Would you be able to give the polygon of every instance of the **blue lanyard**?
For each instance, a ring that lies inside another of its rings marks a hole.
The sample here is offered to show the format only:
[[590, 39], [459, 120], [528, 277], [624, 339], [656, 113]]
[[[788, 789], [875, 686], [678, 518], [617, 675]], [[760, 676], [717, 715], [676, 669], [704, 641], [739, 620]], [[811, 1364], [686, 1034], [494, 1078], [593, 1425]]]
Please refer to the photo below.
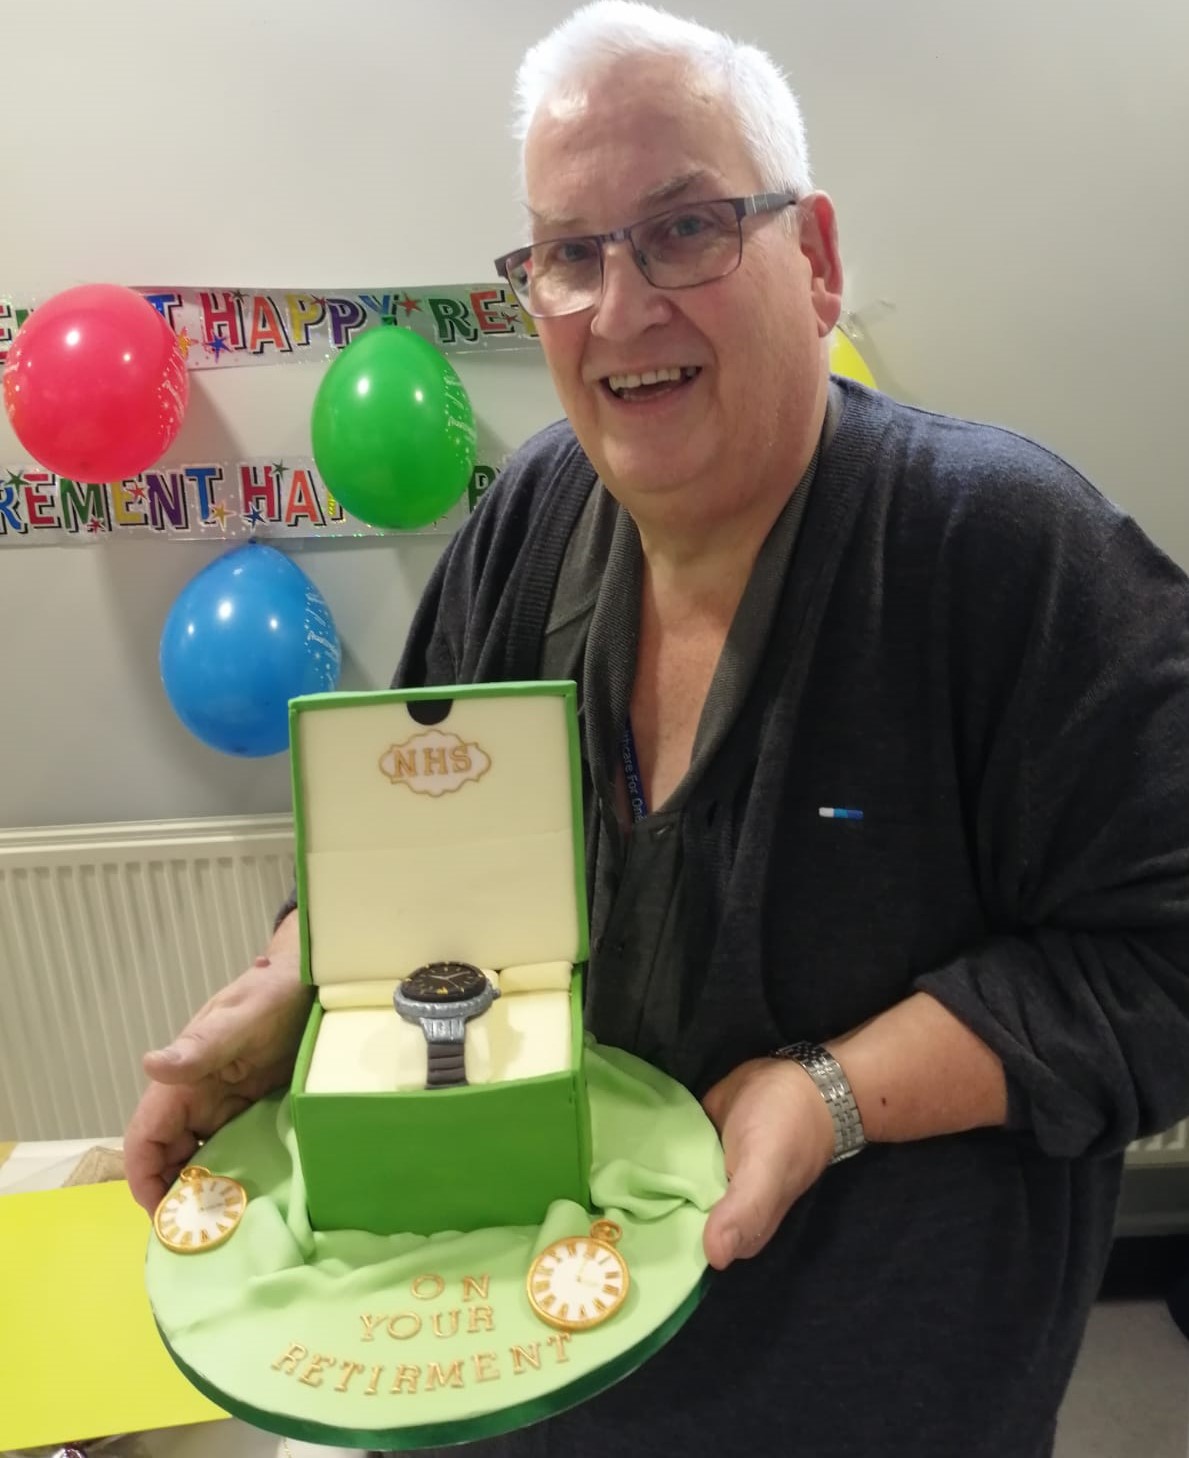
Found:
[[625, 776], [628, 799], [632, 814], [633, 822], [639, 822], [649, 814], [644, 792], [635, 742], [631, 726], [630, 717], [626, 717], [620, 741], [620, 750]]

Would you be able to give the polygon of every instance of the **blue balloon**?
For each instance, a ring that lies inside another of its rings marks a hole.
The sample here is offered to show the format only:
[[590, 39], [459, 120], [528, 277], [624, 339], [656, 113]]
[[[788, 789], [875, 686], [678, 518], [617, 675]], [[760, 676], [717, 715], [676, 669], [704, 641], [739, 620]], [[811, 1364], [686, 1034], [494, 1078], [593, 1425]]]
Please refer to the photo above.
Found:
[[200, 740], [220, 752], [243, 756], [267, 756], [289, 748], [288, 701], [295, 696], [335, 689], [339, 679], [341, 651], [337, 632], [325, 600], [304, 572], [280, 552], [255, 541], [230, 551], [203, 569], [182, 589], [166, 619], [160, 645], [160, 672], [167, 697], [182, 723]]

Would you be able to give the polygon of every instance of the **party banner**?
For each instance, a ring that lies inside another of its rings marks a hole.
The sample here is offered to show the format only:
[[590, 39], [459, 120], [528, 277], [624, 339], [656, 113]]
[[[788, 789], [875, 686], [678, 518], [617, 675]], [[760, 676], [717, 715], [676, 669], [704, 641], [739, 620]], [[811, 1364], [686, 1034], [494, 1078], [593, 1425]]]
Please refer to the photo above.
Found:
[[[326, 362], [364, 331], [390, 322], [408, 327], [447, 353], [536, 347], [536, 329], [505, 283], [349, 292], [303, 292], [135, 287], [161, 314], [175, 333], [188, 368], [196, 370], [296, 362]], [[17, 332], [36, 304], [0, 296], [0, 370]]]
[[[348, 515], [322, 482], [312, 457], [292, 457], [287, 460], [247, 459], [234, 462], [201, 462], [148, 470], [135, 477], [108, 483], [78, 483], [34, 466], [0, 469], [0, 546], [66, 544], [82, 541], [141, 538], [179, 540], [290, 540], [297, 537], [355, 537], [401, 535], [372, 527]], [[477, 465], [460, 504], [419, 534], [445, 534], [455, 531], [495, 477], [498, 467]]]

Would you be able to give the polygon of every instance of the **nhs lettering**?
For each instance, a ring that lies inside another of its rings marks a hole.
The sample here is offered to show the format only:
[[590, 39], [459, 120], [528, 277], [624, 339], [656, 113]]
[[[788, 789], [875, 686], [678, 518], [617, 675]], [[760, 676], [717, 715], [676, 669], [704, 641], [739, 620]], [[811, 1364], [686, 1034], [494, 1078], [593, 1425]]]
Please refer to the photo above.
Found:
[[378, 759], [379, 769], [393, 786], [404, 787], [417, 794], [427, 794], [435, 798], [461, 789], [465, 784], [476, 782], [491, 768], [490, 756], [475, 742], [467, 743], [454, 734], [433, 729], [418, 734], [400, 744], [391, 744]]

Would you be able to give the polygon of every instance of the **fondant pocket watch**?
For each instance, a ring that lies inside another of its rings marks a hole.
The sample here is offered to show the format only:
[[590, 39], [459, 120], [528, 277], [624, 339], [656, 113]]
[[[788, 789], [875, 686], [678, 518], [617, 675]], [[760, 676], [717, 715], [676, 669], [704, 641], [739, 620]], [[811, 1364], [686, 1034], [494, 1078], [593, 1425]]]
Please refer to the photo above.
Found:
[[598, 1325], [612, 1317], [625, 1302], [630, 1282], [628, 1265], [615, 1246], [622, 1234], [621, 1228], [613, 1222], [601, 1219], [592, 1225], [588, 1236], [563, 1238], [552, 1243], [539, 1253], [531, 1264], [527, 1279], [528, 1298], [535, 1313], [547, 1324], [564, 1331], [580, 1331]]
[[187, 1166], [181, 1171], [178, 1182], [157, 1207], [153, 1222], [158, 1239], [170, 1250], [179, 1253], [192, 1253], [211, 1249], [227, 1240], [238, 1226], [245, 1210], [247, 1199], [245, 1187], [233, 1178], [214, 1174], [201, 1166]]

